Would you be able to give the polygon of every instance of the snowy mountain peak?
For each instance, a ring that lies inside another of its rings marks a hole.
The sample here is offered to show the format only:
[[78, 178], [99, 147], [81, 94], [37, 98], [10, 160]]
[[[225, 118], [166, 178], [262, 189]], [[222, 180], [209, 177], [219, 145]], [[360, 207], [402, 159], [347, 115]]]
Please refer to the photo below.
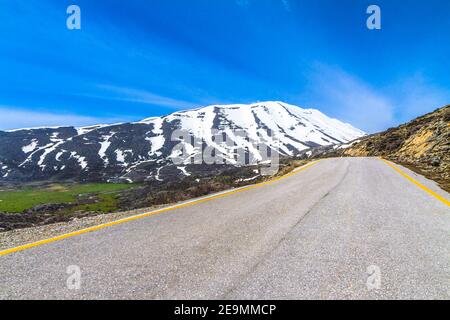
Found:
[[[338, 120], [330, 118], [316, 109], [304, 109], [283, 102], [269, 101], [250, 104], [213, 105], [191, 110], [179, 111], [166, 116], [149, 118], [133, 123], [121, 123], [110, 125], [95, 125], [81, 128], [67, 127], [16, 130], [11, 132], [0, 132], [0, 180], [32, 180], [63, 179], [125, 181], [160, 180], [167, 176], [186, 176], [191, 174], [189, 164], [173, 166], [174, 148], [179, 142], [172, 140], [174, 131], [183, 131], [202, 141], [204, 146], [220, 149], [229, 164], [234, 165], [232, 158], [233, 151], [228, 145], [214, 141], [213, 136], [219, 134], [226, 135], [238, 147], [247, 148], [254, 159], [261, 159], [259, 151], [240, 138], [236, 131], [244, 132], [248, 138], [261, 142], [285, 156], [293, 156], [312, 147], [345, 143], [366, 135], [362, 131]], [[184, 142], [192, 157], [196, 157], [201, 150]]]

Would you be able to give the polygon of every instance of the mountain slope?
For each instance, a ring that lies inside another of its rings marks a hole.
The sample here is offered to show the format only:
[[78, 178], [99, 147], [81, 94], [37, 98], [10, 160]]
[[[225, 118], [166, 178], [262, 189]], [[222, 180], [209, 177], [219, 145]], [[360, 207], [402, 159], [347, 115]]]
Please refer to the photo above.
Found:
[[[150, 118], [138, 122], [77, 128], [71, 127], [28, 129], [0, 132], [0, 181], [62, 180], [67, 179], [98, 181], [126, 181], [133, 182], [186, 176], [192, 173], [215, 170], [216, 166], [193, 166], [190, 161], [207, 147], [214, 147], [219, 150], [226, 163], [231, 166], [237, 165], [232, 156], [236, 147], [245, 149], [256, 162], [262, 159], [260, 152], [236, 133], [236, 129], [243, 131], [248, 138], [265, 144], [285, 156], [292, 156], [312, 147], [345, 143], [364, 135], [361, 131], [312, 109], [305, 109], [279, 102], [264, 102], [248, 105], [215, 105], [193, 110], [177, 112], [167, 116]], [[173, 148], [181, 142], [171, 137], [177, 129], [203, 141], [199, 149], [184, 143], [189, 156], [182, 165], [174, 165], [172, 160], [177, 156]], [[232, 146], [215, 141], [212, 137], [218, 134], [226, 135], [237, 146]], [[270, 137], [267, 132], [274, 133]]]
[[339, 155], [350, 156], [380, 156], [385, 157], [419, 171], [435, 181], [439, 182], [444, 189], [450, 192], [450, 104], [433, 112], [418, 118], [408, 123], [374, 135], [368, 136], [355, 143], [351, 147], [338, 151]]

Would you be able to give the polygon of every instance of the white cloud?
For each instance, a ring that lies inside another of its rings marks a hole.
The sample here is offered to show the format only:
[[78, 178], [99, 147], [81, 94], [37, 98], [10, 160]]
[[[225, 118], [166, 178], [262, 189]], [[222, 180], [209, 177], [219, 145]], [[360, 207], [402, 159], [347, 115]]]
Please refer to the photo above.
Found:
[[313, 97], [312, 101], [313, 107], [324, 110], [331, 115], [349, 123], [365, 131], [370, 133], [383, 130], [394, 124], [394, 106], [391, 100], [361, 80], [338, 69], [322, 65], [318, 65], [310, 77], [310, 84], [309, 89]]
[[433, 84], [420, 73], [414, 75], [401, 82], [397, 83], [388, 89], [391, 95], [396, 96], [394, 100], [397, 108], [398, 108], [397, 115], [398, 120], [402, 122], [406, 122], [412, 119], [425, 114], [450, 103], [450, 92]]
[[432, 84], [420, 74], [405, 78], [387, 87], [373, 87], [363, 80], [340, 69], [320, 64], [314, 67], [312, 72], [308, 76], [309, 84], [308, 89], [310, 95], [308, 105], [322, 110], [326, 113], [349, 123], [367, 132], [372, 133], [385, 130], [390, 127], [399, 125], [438, 108], [450, 103], [450, 92]]
[[101, 84], [103, 85], [98, 85], [98, 88], [103, 89], [109, 92], [114, 94], [113, 96], [109, 95], [104, 97], [98, 96], [96, 97], [98, 98], [110, 100], [115, 100], [148, 104], [153, 105], [169, 107], [177, 110], [185, 108], [193, 108], [199, 106], [191, 102], [171, 98], [159, 95], [143, 90], [124, 87], [115, 86], [111, 85], [105, 85]]
[[104, 123], [113, 123], [120, 122], [115, 118], [105, 118], [85, 116], [70, 114], [60, 114], [54, 113], [33, 111], [25, 110], [10, 106], [0, 106], [0, 130], [8, 130], [22, 128], [42, 127], [61, 126], [83, 126]]
[[[103, 124], [132, 121], [140, 119], [132, 119], [126, 116], [116, 117], [95, 117], [82, 115], [45, 112], [34, 111], [26, 108], [11, 106], [4, 106], [0, 105], [0, 130], [8, 130], [20, 128], [42, 127], [61, 126], [83, 126], [97, 124]], [[140, 103], [173, 108], [174, 110], [189, 109], [200, 106], [190, 102], [174, 99], [151, 93], [147, 91], [123, 87], [108, 85], [98, 85], [97, 88], [104, 90], [105, 94], [79, 94], [79, 96], [89, 97], [98, 99], [119, 101]]]

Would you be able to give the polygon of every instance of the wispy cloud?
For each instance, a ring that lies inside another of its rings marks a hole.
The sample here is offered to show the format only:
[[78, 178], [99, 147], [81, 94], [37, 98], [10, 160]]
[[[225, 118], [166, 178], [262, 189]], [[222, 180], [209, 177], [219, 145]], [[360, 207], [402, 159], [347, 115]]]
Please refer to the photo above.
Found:
[[[122, 112], [116, 117], [104, 117], [100, 116], [96, 117], [76, 114], [62, 113], [55, 113], [47, 111], [38, 111], [27, 108], [14, 106], [0, 105], [0, 130], [8, 130], [22, 128], [41, 127], [64, 126], [84, 126], [102, 123], [103, 124], [132, 121], [137, 120], [126, 115]], [[135, 103], [140, 103], [155, 106], [165, 107], [177, 110], [196, 108], [200, 106], [200, 104], [158, 95], [144, 90], [130, 88], [111, 85], [106, 85], [102, 84], [95, 87], [99, 90], [94, 94], [77, 94], [77, 96], [86, 97], [97, 99]]]
[[0, 130], [8, 130], [22, 128], [44, 127], [61, 126], [83, 126], [104, 123], [114, 123], [127, 120], [123, 119], [94, 117], [80, 115], [44, 112], [26, 110], [11, 106], [4, 106], [0, 105], [0, 114], [2, 115], [0, 118]]
[[351, 124], [367, 132], [374, 132], [382, 130], [390, 126], [394, 123], [394, 106], [391, 100], [361, 80], [339, 69], [322, 65], [318, 65], [311, 76], [309, 89], [313, 97], [311, 102], [316, 107], [330, 113], [334, 116]]
[[378, 132], [408, 121], [444, 105], [450, 103], [450, 91], [437, 87], [430, 83], [420, 74], [405, 78], [387, 87], [375, 87], [370, 85], [365, 81], [340, 69], [321, 64], [317, 64], [308, 76], [310, 82], [308, 87], [310, 96], [308, 104], [370, 133]]
[[398, 111], [396, 113], [396, 118], [401, 122], [405, 122], [422, 115], [442, 106], [450, 104], [450, 91], [438, 86], [434, 84], [421, 73], [417, 73], [395, 84], [387, 90], [392, 97]]
[[139, 103], [161, 106], [167, 107], [175, 109], [192, 108], [199, 105], [188, 101], [176, 99], [171, 98], [159, 95], [148, 91], [137, 89], [117, 86], [111, 85], [103, 85], [98, 85], [98, 88], [108, 91], [110, 94], [103, 96], [97, 96], [97, 98], [101, 98], [105, 99]]

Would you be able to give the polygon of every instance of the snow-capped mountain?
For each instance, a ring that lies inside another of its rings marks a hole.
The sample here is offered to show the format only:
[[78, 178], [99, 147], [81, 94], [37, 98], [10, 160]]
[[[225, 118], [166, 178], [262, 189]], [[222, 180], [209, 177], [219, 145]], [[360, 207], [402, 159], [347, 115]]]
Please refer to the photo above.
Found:
[[[178, 112], [162, 117], [149, 118], [138, 122], [107, 125], [98, 125], [80, 128], [70, 127], [25, 129], [4, 132], [0, 132], [0, 181], [20, 181], [73, 179], [78, 180], [125, 181], [162, 180], [169, 176], [185, 176], [202, 171], [213, 170], [214, 166], [193, 166], [190, 160], [207, 147], [213, 147], [220, 150], [228, 165], [238, 165], [232, 161], [233, 148], [242, 147], [255, 159], [261, 159], [260, 152], [249, 144], [248, 139], [260, 142], [286, 156], [292, 156], [312, 147], [346, 143], [366, 134], [350, 125], [328, 117], [318, 110], [301, 108], [281, 102], [263, 102], [248, 105], [214, 105], [198, 109]], [[194, 138], [202, 141], [200, 148], [186, 144], [184, 149], [189, 155], [182, 164], [175, 165], [173, 160], [177, 156], [174, 147], [179, 146], [180, 141], [173, 138], [175, 130], [190, 134]], [[218, 141], [212, 137], [222, 134], [233, 141], [234, 146]], [[245, 132], [247, 140], [235, 133], [239, 131]]]

